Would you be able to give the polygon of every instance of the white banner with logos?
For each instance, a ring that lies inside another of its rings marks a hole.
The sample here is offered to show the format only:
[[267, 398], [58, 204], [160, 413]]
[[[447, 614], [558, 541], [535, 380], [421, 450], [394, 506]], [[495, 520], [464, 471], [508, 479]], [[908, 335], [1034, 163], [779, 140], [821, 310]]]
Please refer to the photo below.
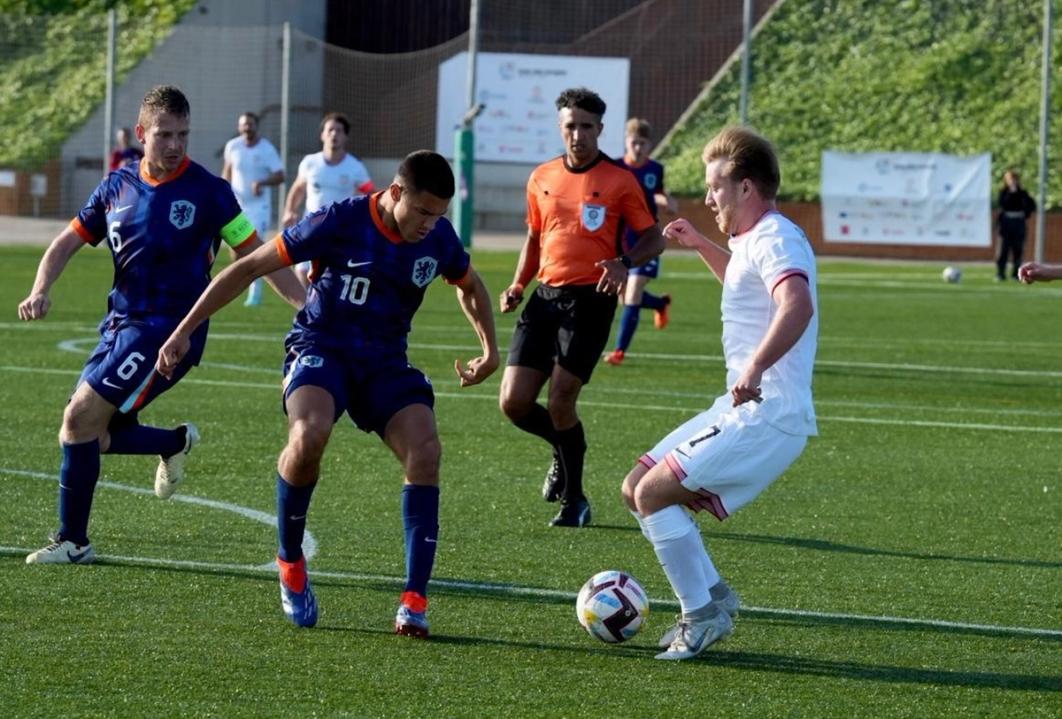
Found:
[[[627, 119], [630, 60], [623, 58], [496, 53], [477, 53], [476, 101], [486, 106], [474, 123], [476, 160], [538, 164], [564, 153], [559, 130], [555, 100], [563, 90], [574, 87], [586, 87], [597, 93], [607, 105], [603, 132], [599, 139], [599, 148], [612, 157], [621, 157], [624, 150], [624, 126]], [[466, 112], [467, 52], [462, 52], [439, 65], [437, 94], [436, 149], [440, 154], [453, 159], [455, 132]]]
[[824, 240], [830, 242], [977, 247], [991, 247], [991, 156], [987, 154], [965, 157], [934, 153], [851, 153], [824, 151], [822, 155], [822, 205]]

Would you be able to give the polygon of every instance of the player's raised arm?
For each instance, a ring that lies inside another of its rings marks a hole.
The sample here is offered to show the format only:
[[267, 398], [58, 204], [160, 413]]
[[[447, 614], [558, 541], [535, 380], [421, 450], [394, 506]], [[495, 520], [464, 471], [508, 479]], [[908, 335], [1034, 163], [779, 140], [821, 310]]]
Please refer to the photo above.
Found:
[[281, 269], [291, 264], [279, 253], [274, 242], [260, 246], [249, 254], [242, 257], [216, 275], [198, 300], [160, 349], [155, 368], [162, 375], [168, 378], [189, 350], [191, 335], [199, 325], [242, 293], [254, 279]]
[[61, 274], [70, 258], [85, 244], [82, 238], [72, 226], [68, 226], [53, 240], [40, 261], [33, 286], [30, 293], [18, 306], [19, 319], [30, 321], [44, 318], [50, 309], [51, 301], [48, 294], [52, 286]]
[[683, 246], [696, 250], [704, 262], [718, 279], [722, 282], [730, 257], [730, 253], [703, 235], [686, 218], [679, 218], [667, 224], [662, 232], [666, 238], [677, 242]]
[[458, 300], [464, 313], [475, 330], [481, 344], [482, 355], [467, 362], [463, 368], [459, 359], [455, 361], [454, 366], [462, 387], [474, 385], [480, 383], [496, 370], [500, 362], [497, 346], [495, 325], [489, 292], [479, 275], [471, 267], [465, 277], [456, 284]]
[[305, 176], [300, 174], [289, 188], [285, 202], [283, 221], [284, 226], [290, 226], [296, 223], [300, 218], [299, 208], [303, 205], [306, 195], [307, 182]]

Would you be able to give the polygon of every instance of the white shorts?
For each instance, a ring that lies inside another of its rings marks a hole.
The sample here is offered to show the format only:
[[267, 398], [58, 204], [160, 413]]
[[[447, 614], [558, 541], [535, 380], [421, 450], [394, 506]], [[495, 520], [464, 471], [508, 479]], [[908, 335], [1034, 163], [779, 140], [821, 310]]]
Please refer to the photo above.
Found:
[[684, 423], [669, 434], [639, 460], [650, 468], [663, 461], [686, 489], [698, 494], [703, 498], [687, 505], [695, 511], [708, 510], [721, 521], [755, 498], [786, 470], [799, 457], [807, 442], [807, 437], [785, 433], [768, 424], [755, 406], [744, 405], [732, 407], [730, 394], [718, 398], [712, 407]]

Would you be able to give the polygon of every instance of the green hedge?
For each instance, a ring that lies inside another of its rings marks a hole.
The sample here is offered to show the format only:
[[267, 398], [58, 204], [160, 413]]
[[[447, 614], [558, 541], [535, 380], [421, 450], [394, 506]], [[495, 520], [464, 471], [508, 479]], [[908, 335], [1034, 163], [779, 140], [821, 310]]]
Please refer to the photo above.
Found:
[[66, 2], [42, 1], [0, 2], [0, 166], [32, 170], [58, 154], [58, 149], [70, 133], [86, 121], [105, 98], [105, 77], [107, 25], [106, 9], [116, 7], [118, 22], [116, 81], [120, 81], [169, 34], [174, 24], [195, 4], [195, 0], [131, 0], [120, 2], [93, 0]]
[[[753, 42], [748, 122], [775, 142], [782, 163], [782, 199], [815, 200], [819, 195], [822, 150], [940, 152], [964, 155], [992, 153], [994, 184], [1009, 165], [1021, 169], [1027, 187], [1035, 186], [1038, 168], [1042, 1], [1032, 0], [785, 0]], [[740, 63], [734, 64], [658, 154], [667, 165], [670, 189], [678, 194], [691, 196], [703, 193], [703, 166], [699, 157], [706, 141], [723, 126], [738, 122]], [[1050, 159], [1062, 154], [1062, 89], [1057, 71], [1053, 79]], [[1049, 207], [1062, 205], [1062, 175], [1056, 171], [1049, 184]], [[1062, 51], [1056, 15], [1053, 67]]]

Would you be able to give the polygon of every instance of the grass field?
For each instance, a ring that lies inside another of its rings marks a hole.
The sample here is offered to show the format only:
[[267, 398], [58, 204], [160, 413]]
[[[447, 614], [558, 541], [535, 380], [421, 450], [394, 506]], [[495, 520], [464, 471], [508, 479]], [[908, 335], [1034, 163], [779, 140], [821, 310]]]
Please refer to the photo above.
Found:
[[[0, 669], [0, 706], [5, 717], [527, 716], [724, 717], [1058, 717], [1062, 705], [1062, 286], [993, 285], [989, 267], [968, 267], [962, 284], [945, 285], [937, 265], [823, 261], [820, 268], [821, 335], [815, 385], [821, 432], [790, 471], [754, 503], [724, 523], [700, 517], [707, 544], [746, 604], [732, 637], [696, 660], [674, 664], [654, 661], [655, 641], [675, 610], [665, 577], [619, 498], [618, 483], [639, 454], [722, 390], [718, 285], [694, 257], [669, 255], [655, 289], [675, 295], [672, 325], [659, 333], [647, 316], [623, 368], [600, 365], [579, 406], [588, 432], [587, 483], [596, 526], [580, 531], [548, 528], [554, 507], [538, 497], [549, 451], [502, 420], [495, 401], [500, 373], [481, 386], [460, 391], [452, 373], [453, 359], [472, 357], [476, 342], [448, 287], [436, 282], [414, 324], [411, 359], [434, 379], [444, 452], [441, 541], [432, 591], [432, 641], [394, 638], [391, 625], [403, 571], [399, 467], [379, 441], [342, 423], [333, 436], [308, 524], [317, 549], [311, 563], [322, 616], [316, 630], [297, 630], [282, 618], [272, 569], [274, 462], [286, 434], [278, 390], [281, 341], [291, 315], [274, 295], [256, 311], [234, 304], [216, 317], [204, 364], [144, 413], [144, 421], [167, 426], [192, 418], [204, 433], [181, 494], [167, 502], [150, 496], [154, 459], [105, 456], [90, 529], [100, 562], [88, 567], [25, 566], [22, 559], [54, 529], [60, 411], [94, 339], [110, 280], [110, 257], [103, 251], [82, 250], [54, 290], [52, 314], [43, 322], [20, 324], [14, 309], [31, 285], [40, 249], [0, 249], [8, 279], [0, 290], [0, 382], [4, 422], [0, 434]], [[631, 571], [655, 600], [646, 631], [627, 644], [609, 647], [592, 640], [574, 621], [574, 595], [587, 576], [606, 567]], [[511, 278], [516, 254], [500, 252], [473, 256], [494, 294]], [[500, 342], [507, 345], [514, 317], [499, 317]]]

